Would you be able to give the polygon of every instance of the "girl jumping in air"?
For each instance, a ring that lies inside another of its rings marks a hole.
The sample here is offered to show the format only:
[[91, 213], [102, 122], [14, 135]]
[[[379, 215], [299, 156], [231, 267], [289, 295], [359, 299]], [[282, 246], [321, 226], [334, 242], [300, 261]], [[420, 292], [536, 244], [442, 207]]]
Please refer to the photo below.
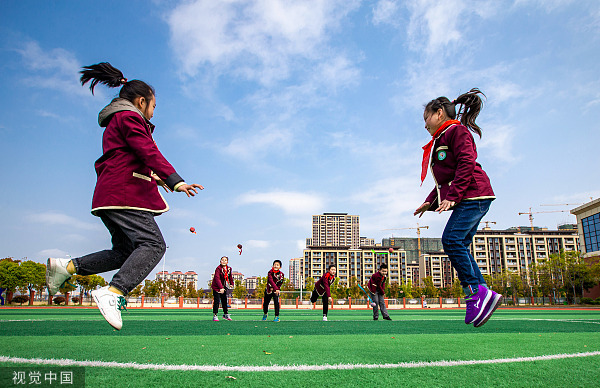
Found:
[[125, 309], [127, 303], [124, 297], [147, 277], [152, 270], [160, 261], [166, 251], [166, 244], [154, 217], [168, 211], [169, 207], [157, 188], [159, 184], [167, 191], [183, 192], [188, 196], [194, 196], [202, 186], [197, 184], [187, 185], [161, 153], [153, 139], [154, 126], [151, 122], [156, 104], [155, 89], [141, 80], [127, 80], [121, 72], [106, 62], [84, 67], [80, 73], [82, 86], [89, 82], [92, 95], [98, 82], [111, 87], [120, 87], [119, 95], [99, 113], [98, 121], [100, 126], [105, 128], [102, 141], [103, 154], [95, 163], [97, 181], [92, 201], [92, 213], [102, 220], [112, 237], [112, 248], [73, 259], [48, 258], [46, 280], [50, 295], [56, 294], [61, 286], [74, 274], [89, 275], [118, 270], [108, 286], [92, 291], [92, 295], [103, 316], [114, 329], [120, 330], [122, 326], [121, 310]]
[[327, 321], [327, 316], [329, 303], [333, 301], [331, 296], [330, 287], [334, 282], [337, 269], [335, 265], [329, 265], [328, 270], [315, 284], [315, 288], [312, 290], [310, 301], [314, 304], [318, 299], [320, 295], [322, 299], [323, 311], [323, 321]]
[[219, 321], [218, 316], [218, 309], [220, 303], [224, 313], [223, 318], [226, 320], [231, 321], [230, 315], [228, 313], [227, 294], [227, 290], [233, 287], [234, 282], [232, 275], [232, 268], [228, 266], [228, 256], [224, 256], [220, 258], [220, 263], [215, 270], [211, 287], [213, 291], [213, 321]]
[[445, 97], [439, 97], [431, 101], [425, 106], [424, 115], [425, 127], [432, 137], [431, 141], [425, 146], [422, 164], [421, 183], [426, 178], [428, 164], [436, 185], [423, 204], [416, 209], [414, 215], [422, 216], [425, 211], [430, 210], [440, 213], [449, 210], [453, 210], [442, 235], [442, 244], [457, 274], [467, 298], [465, 323], [479, 327], [486, 323], [498, 306], [502, 295], [488, 289], [476, 262], [470, 252], [469, 247], [481, 220], [488, 211], [491, 203], [495, 197], [488, 176], [477, 161], [477, 151], [471, 131], [481, 136], [481, 128], [474, 122], [482, 107], [481, 92], [477, 89], [473, 89], [451, 101]]

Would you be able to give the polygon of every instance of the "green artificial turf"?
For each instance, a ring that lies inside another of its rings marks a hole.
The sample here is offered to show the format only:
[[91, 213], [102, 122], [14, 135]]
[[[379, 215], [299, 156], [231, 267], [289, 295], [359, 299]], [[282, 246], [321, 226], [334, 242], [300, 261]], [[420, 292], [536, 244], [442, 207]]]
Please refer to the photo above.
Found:
[[[231, 310], [233, 321], [212, 322], [212, 312], [204, 310], [151, 310], [131, 309], [123, 314], [124, 325], [121, 331], [114, 331], [95, 309], [0, 309], [0, 356], [52, 359], [64, 359], [146, 364], [235, 366], [373, 364], [496, 359], [600, 351], [600, 310], [498, 310], [485, 326], [477, 328], [463, 324], [464, 310], [391, 310], [392, 321], [373, 321], [369, 311], [331, 310], [328, 322], [322, 322], [320, 311], [281, 310], [281, 322], [261, 321], [262, 313], [257, 310]], [[600, 379], [600, 356], [486, 365], [434, 366], [411, 368], [260, 372], [223, 371], [219, 372], [144, 370], [99, 366], [86, 368], [86, 386], [263, 386], [278, 381], [295, 386], [371, 386], [378, 385], [463, 386], [475, 384], [479, 386], [597, 386]], [[11, 367], [14, 363], [0, 363]]]

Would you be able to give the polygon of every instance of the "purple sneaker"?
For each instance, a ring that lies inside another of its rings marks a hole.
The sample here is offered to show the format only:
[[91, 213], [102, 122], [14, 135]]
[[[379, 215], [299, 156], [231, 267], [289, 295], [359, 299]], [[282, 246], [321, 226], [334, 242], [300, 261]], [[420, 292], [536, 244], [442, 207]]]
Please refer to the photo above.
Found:
[[465, 299], [467, 304], [466, 309], [465, 324], [470, 324], [477, 320], [482, 314], [484, 310], [484, 308], [488, 303], [491, 298], [492, 292], [483, 286], [479, 286], [477, 293], [473, 294]]
[[491, 290], [489, 290], [491, 293], [491, 297], [488, 303], [486, 304], [480, 317], [474, 321], [474, 327], [481, 327], [486, 323], [497, 308], [499, 306], [502, 295], [495, 292]]

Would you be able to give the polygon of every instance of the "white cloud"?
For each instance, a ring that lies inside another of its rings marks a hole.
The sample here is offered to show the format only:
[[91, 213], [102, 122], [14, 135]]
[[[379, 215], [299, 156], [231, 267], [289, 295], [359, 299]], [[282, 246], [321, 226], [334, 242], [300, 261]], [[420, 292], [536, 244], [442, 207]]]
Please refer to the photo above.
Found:
[[490, 124], [484, 128], [483, 134], [478, 146], [481, 150], [485, 149], [488, 154], [492, 157], [502, 162], [509, 163], [515, 163], [521, 158], [514, 154], [512, 149], [514, 137], [516, 132], [516, 128], [510, 125], [498, 125]]
[[27, 217], [29, 222], [57, 226], [67, 226], [72, 229], [95, 230], [103, 230], [102, 226], [95, 223], [90, 223], [79, 220], [78, 219], [61, 213], [53, 212], [42, 212], [44, 213], [32, 214]]
[[269, 241], [261, 240], [249, 240], [244, 244], [249, 248], [267, 248], [271, 245]]
[[241, 195], [237, 200], [242, 204], [265, 204], [279, 208], [286, 214], [291, 215], [308, 215], [317, 214], [322, 211], [325, 205], [325, 201], [320, 195], [314, 194], [283, 191], [273, 191], [260, 193], [256, 192], [252, 192]]
[[301, 252], [302, 251], [305, 249], [306, 249], [306, 240], [297, 240], [296, 242], [296, 246], [297, 250]]
[[389, 24], [395, 26], [399, 26], [398, 15], [398, 5], [397, 1], [391, 0], [379, 0], [373, 9], [373, 15], [372, 20], [374, 25]]
[[293, 143], [293, 134], [291, 130], [284, 128], [280, 128], [272, 125], [258, 132], [249, 134], [246, 136], [238, 136], [233, 139], [230, 144], [220, 150], [229, 155], [247, 161], [252, 161], [266, 157], [271, 153], [280, 154], [284, 154], [290, 151]]
[[409, 47], [417, 51], [424, 49], [427, 54], [432, 55], [448, 48], [450, 44], [459, 42], [462, 36], [460, 27], [464, 26], [464, 21], [461, 14], [469, 7], [466, 2], [460, 0], [452, 1], [419, 0], [409, 3], [408, 7], [411, 14], [408, 29], [408, 33]]
[[80, 85], [79, 78], [80, 64], [76, 59], [74, 54], [62, 48], [56, 48], [49, 50], [42, 49], [38, 43], [33, 40], [24, 44], [24, 48], [16, 50], [22, 57], [25, 69], [30, 70], [31, 74], [23, 79], [30, 86], [38, 88], [45, 88], [59, 91], [76, 96], [91, 96], [90, 91]]
[[217, 75], [229, 72], [246, 79], [254, 80], [266, 85], [287, 78], [293, 70], [305, 66], [305, 61], [311, 62], [321, 57], [331, 31], [335, 30], [343, 17], [357, 6], [358, 2], [341, 0], [336, 1], [310, 0], [292, 3], [281, 0], [259, 0], [250, 2], [239, 0], [222, 1], [196, 0], [179, 5], [166, 18], [171, 31], [171, 44], [185, 74], [195, 76], [203, 66], [210, 65]]
[[45, 258], [51, 258], [49, 257], [58, 258], [66, 258], [69, 256], [66, 251], [59, 249], [53, 248], [49, 248], [51, 249], [46, 249], [38, 252], [36, 256], [38, 257]]
[[514, 5], [516, 7], [529, 7], [533, 6], [538, 7], [544, 10], [549, 13], [559, 8], [565, 7], [575, 2], [574, 0], [515, 0]]

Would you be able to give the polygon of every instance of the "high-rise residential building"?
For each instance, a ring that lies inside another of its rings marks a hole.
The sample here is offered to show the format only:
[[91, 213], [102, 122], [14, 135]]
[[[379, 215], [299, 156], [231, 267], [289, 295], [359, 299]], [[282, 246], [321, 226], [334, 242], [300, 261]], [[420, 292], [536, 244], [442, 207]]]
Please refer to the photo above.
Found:
[[303, 258], [290, 258], [288, 277], [295, 288], [300, 288], [301, 279], [302, 279]]
[[234, 271], [232, 271], [232, 275], [235, 285], [235, 281], [238, 280], [241, 282], [243, 281], [244, 277], [244, 275], [242, 273]]
[[351, 249], [359, 249], [360, 245], [359, 224], [359, 215], [349, 215], [346, 213], [324, 213], [321, 215], [313, 215], [312, 222], [312, 238], [307, 239], [307, 248], [312, 246], [319, 247], [347, 247]]

